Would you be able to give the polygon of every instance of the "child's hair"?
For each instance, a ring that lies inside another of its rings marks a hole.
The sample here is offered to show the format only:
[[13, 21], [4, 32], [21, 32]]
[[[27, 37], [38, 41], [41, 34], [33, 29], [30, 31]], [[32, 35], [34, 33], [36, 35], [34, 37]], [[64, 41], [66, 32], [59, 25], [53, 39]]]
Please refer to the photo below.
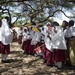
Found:
[[9, 17], [7, 16], [4, 18], [8, 21], [9, 21]]
[[0, 19], [0, 26], [1, 28], [2, 21]]
[[68, 26], [68, 22], [64, 20], [63, 22], [65, 23], [65, 26]]
[[74, 21], [72, 20], [70, 20], [69, 23], [69, 27], [73, 26], [74, 25]]
[[7, 21], [9, 25], [9, 28], [13, 27], [12, 26], [12, 24], [11, 24], [8, 16], [5, 17], [5, 18]]
[[52, 26], [59, 26], [59, 23], [55, 21], [56, 22], [53, 22]]

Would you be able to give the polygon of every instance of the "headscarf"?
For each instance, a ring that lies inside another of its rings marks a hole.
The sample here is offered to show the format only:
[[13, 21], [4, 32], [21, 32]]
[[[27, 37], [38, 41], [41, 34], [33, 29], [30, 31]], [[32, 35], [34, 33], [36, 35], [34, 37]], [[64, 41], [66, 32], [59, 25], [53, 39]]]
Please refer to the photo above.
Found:
[[1, 32], [1, 42], [5, 45], [7, 45], [11, 43], [13, 34], [12, 34], [11, 30], [10, 30], [6, 19], [2, 19]]
[[60, 26], [55, 26], [57, 31], [56, 33], [53, 29], [54, 32], [52, 32], [51, 41], [52, 39], [53, 48], [55, 49], [66, 50], [67, 49], [66, 44], [65, 37], [64, 39], [64, 34], [61, 29]]

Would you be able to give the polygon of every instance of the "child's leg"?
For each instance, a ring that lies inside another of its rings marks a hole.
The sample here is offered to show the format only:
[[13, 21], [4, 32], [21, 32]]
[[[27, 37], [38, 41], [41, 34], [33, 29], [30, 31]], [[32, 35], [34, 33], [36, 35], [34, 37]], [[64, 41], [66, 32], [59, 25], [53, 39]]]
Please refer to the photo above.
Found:
[[62, 62], [57, 62], [57, 66], [58, 68], [62, 68]]

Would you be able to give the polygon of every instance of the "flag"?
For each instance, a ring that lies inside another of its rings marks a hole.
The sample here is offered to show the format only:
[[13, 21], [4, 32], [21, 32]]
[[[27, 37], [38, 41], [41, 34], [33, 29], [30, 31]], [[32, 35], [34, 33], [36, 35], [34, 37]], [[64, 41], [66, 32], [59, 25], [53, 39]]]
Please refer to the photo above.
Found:
[[36, 47], [36, 52], [37, 54], [42, 52], [41, 48], [39, 46], [37, 49]]

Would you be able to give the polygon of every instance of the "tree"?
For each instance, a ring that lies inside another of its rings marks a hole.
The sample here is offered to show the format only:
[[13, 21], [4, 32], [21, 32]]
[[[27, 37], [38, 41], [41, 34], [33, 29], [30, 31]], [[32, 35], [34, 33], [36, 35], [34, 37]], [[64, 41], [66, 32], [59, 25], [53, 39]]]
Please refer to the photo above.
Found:
[[[44, 21], [48, 20], [49, 17], [53, 17], [57, 15], [55, 14], [58, 13], [62, 12], [65, 16], [69, 18], [70, 17], [75, 17], [73, 16], [67, 16], [64, 11], [71, 10], [72, 10], [73, 6], [74, 8], [75, 2], [74, 0], [14, 0], [16, 1], [12, 0], [11, 1], [9, 0], [3, 0], [1, 1], [0, 2], [0, 6], [1, 4], [0, 8], [2, 11], [2, 12], [6, 10], [7, 10], [10, 17], [10, 24], [11, 22], [11, 16], [14, 17], [11, 15], [16, 14], [16, 18], [17, 17], [15, 21], [12, 23], [15, 23], [19, 18], [20, 20], [21, 16], [27, 18], [25, 19], [29, 19], [30, 17], [30, 22], [33, 22], [34, 20], [38, 20], [38, 18], [40, 22], [44, 22]], [[19, 11], [19, 13], [14, 11], [12, 13], [13, 8], [14, 10], [16, 7], [17, 9], [21, 8]], [[12, 11], [11, 9], [12, 7]]]

